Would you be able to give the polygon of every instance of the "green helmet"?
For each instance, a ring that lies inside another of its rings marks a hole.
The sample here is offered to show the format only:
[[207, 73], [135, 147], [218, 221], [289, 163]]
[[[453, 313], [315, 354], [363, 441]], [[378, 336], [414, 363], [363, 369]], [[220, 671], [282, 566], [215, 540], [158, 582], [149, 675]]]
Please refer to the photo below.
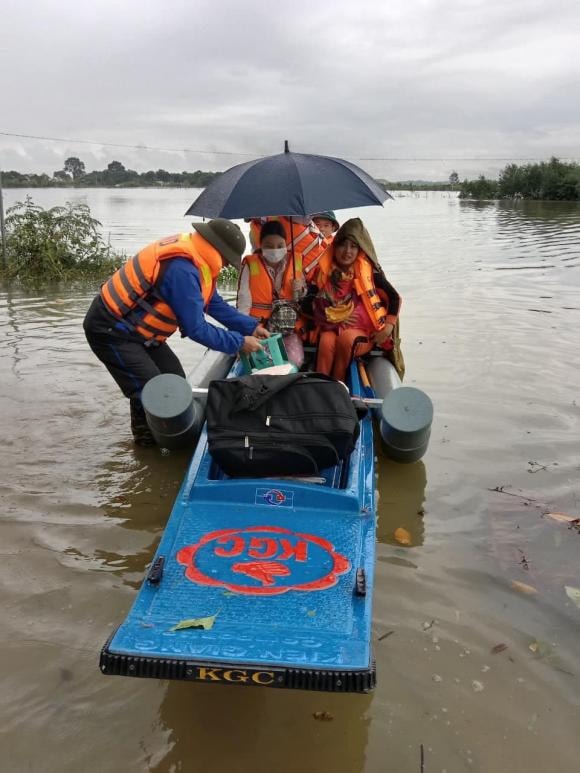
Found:
[[312, 219], [317, 218], [323, 218], [328, 220], [333, 223], [333, 231], [337, 231], [340, 227], [334, 211], [325, 211], [317, 213], [311, 215]]
[[227, 219], [217, 218], [205, 223], [192, 223], [194, 229], [209, 243], [218, 250], [222, 257], [225, 261], [239, 270], [241, 266], [241, 259], [244, 253], [246, 245], [246, 240], [240, 228], [235, 224]]

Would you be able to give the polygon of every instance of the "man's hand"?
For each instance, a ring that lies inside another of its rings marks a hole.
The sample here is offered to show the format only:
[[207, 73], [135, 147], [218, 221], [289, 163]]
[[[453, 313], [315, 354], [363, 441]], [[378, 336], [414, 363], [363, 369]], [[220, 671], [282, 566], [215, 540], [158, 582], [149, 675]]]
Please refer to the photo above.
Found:
[[240, 350], [243, 353], [247, 354], [261, 350], [262, 346], [258, 338], [254, 336], [244, 336], [244, 342]]
[[254, 330], [253, 332], [253, 336], [264, 339], [270, 337], [270, 333], [263, 325], [259, 324], [258, 324]]
[[386, 326], [380, 331], [375, 334], [374, 339], [374, 343], [379, 346], [385, 342], [391, 335], [394, 328], [393, 324], [386, 324]]

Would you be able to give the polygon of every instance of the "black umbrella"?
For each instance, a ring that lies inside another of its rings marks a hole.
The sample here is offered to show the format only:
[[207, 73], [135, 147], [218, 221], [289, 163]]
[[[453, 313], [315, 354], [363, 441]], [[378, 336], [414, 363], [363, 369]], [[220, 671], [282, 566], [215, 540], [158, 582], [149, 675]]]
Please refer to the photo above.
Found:
[[388, 198], [392, 198], [372, 177], [355, 165], [342, 159], [318, 155], [291, 153], [286, 140], [284, 153], [253, 160], [230, 168], [209, 184], [184, 215], [195, 215], [212, 218], [222, 217], [232, 219], [279, 215], [284, 216], [306, 217], [322, 211], [376, 205], [380, 205]]

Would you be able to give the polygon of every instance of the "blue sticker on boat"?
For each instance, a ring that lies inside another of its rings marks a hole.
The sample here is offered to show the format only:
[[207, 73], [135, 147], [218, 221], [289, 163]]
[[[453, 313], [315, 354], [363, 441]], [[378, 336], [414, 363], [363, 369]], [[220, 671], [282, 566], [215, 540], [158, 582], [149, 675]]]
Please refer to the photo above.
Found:
[[293, 491], [270, 488], [256, 488], [255, 503], [258, 504], [264, 504], [279, 507], [293, 507], [294, 492]]

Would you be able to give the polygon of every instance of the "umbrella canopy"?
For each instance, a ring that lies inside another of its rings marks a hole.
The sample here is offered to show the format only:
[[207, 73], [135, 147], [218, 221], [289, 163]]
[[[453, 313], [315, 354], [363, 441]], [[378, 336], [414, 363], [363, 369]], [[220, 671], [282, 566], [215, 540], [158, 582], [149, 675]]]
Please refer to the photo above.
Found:
[[209, 184], [187, 211], [185, 215], [232, 219], [279, 215], [284, 216], [306, 217], [325, 210], [350, 208], [382, 204], [388, 198], [392, 198], [371, 176], [355, 165], [343, 159], [318, 155], [289, 152], [287, 143], [284, 153], [250, 161], [230, 168]]

